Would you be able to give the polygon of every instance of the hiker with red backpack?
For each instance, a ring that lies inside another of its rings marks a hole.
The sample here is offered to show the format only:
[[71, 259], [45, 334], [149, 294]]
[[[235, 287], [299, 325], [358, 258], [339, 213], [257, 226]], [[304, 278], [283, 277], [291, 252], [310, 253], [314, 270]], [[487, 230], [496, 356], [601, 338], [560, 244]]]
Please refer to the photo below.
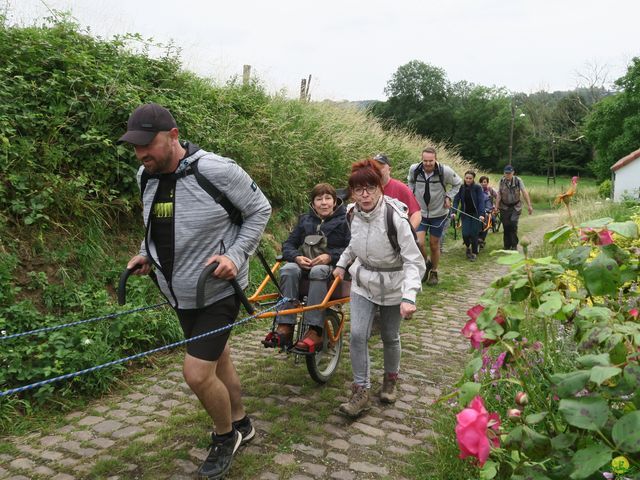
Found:
[[517, 234], [518, 224], [522, 208], [521, 195], [526, 200], [529, 214], [532, 215], [533, 209], [529, 194], [524, 185], [522, 179], [516, 176], [513, 166], [507, 165], [504, 169], [504, 177], [500, 180], [496, 202], [496, 207], [500, 212], [501, 219], [503, 227], [503, 241], [505, 250], [517, 250], [517, 246], [519, 241]]
[[406, 215], [406, 205], [383, 194], [382, 176], [377, 162], [371, 159], [353, 163], [348, 185], [355, 202], [347, 207], [347, 218], [351, 228], [351, 241], [341, 256], [334, 270], [334, 276], [343, 278], [348, 268], [352, 278], [350, 308], [350, 353], [353, 376], [352, 393], [350, 400], [340, 405], [340, 412], [352, 418], [357, 417], [370, 408], [369, 391], [371, 387], [368, 342], [375, 312], [380, 309], [380, 325], [384, 356], [384, 374], [379, 399], [385, 403], [395, 402], [395, 392], [400, 363], [400, 323], [402, 318], [410, 318], [416, 310], [416, 297], [421, 288], [421, 280], [426, 268], [422, 255], [415, 240], [414, 233]]
[[[408, 177], [408, 186], [413, 192], [421, 207], [422, 219], [420, 226], [416, 229], [418, 237], [418, 242], [426, 257], [427, 273], [424, 279], [428, 285], [438, 285], [438, 269], [440, 254], [440, 237], [442, 236], [452, 203], [452, 200], [458, 192], [463, 182], [453, 169], [437, 162], [437, 151], [431, 147], [427, 147], [422, 152], [422, 161], [410, 166]], [[429, 244], [430, 256], [427, 258], [425, 245], [427, 230], [429, 234]], [[446, 185], [451, 186], [448, 190]]]

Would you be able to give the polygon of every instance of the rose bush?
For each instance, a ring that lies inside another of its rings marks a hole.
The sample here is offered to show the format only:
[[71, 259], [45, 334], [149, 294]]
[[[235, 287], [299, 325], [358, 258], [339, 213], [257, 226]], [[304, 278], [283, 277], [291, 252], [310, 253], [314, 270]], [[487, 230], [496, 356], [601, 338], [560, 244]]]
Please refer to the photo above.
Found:
[[[640, 325], [638, 318], [640, 295], [638, 286], [640, 245], [637, 240], [640, 216], [635, 221], [615, 222], [609, 218], [599, 219], [574, 227], [564, 225], [545, 235], [546, 241], [558, 250], [555, 254], [542, 258], [531, 258], [525, 245], [522, 253], [501, 251], [497, 262], [511, 266], [510, 273], [495, 280], [476, 305], [467, 312], [469, 318], [461, 333], [470, 340], [475, 353], [467, 366], [458, 394], [459, 403], [466, 407], [457, 416], [456, 436], [462, 457], [477, 457], [481, 478], [548, 479], [574, 479], [603, 478], [602, 474], [611, 472], [612, 459], [623, 457], [629, 461], [629, 472], [640, 468]], [[500, 441], [489, 437], [498, 427], [488, 429], [488, 407], [509, 419], [500, 426]]]

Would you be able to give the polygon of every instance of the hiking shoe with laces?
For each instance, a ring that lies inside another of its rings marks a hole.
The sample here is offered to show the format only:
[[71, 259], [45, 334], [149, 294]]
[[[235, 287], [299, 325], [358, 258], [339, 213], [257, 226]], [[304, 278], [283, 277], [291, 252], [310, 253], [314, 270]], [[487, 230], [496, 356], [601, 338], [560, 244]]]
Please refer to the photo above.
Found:
[[227, 439], [223, 439], [212, 433], [212, 441], [210, 447], [210, 451], [206, 459], [198, 470], [198, 479], [215, 480], [222, 479], [230, 469], [234, 455], [242, 441], [242, 435], [235, 428], [231, 437]]
[[432, 267], [432, 263], [430, 259], [425, 260], [425, 264], [426, 268], [425, 273], [422, 278], [422, 282], [426, 282], [428, 280]]
[[382, 386], [380, 392], [380, 402], [388, 404], [396, 402], [396, 393], [397, 373], [385, 373], [383, 379]]
[[358, 385], [352, 385], [352, 395], [349, 402], [341, 404], [339, 408], [340, 412], [351, 418], [356, 418], [366, 411], [370, 409], [369, 395], [369, 391], [366, 387]]
[[232, 422], [232, 427], [236, 430], [242, 435], [241, 446], [248, 443], [255, 437], [256, 431], [249, 417], [245, 416], [243, 419], [236, 421]]
[[431, 270], [429, 274], [429, 276], [427, 280], [427, 285], [434, 286], [438, 284], [438, 275], [437, 271]]

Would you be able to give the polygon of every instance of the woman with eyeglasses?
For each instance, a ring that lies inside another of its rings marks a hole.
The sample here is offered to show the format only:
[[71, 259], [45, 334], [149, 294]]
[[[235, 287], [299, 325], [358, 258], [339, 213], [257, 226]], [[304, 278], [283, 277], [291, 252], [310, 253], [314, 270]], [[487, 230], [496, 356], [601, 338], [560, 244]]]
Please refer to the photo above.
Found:
[[396, 397], [395, 392], [399, 369], [401, 349], [400, 340], [400, 323], [402, 318], [409, 319], [416, 310], [416, 295], [421, 289], [421, 278], [427, 270], [406, 213], [407, 207], [399, 201], [382, 195], [382, 176], [376, 161], [369, 159], [353, 164], [348, 184], [355, 203], [347, 206], [347, 219], [351, 226], [351, 241], [339, 259], [333, 272], [334, 276], [344, 278], [347, 268], [352, 278], [350, 312], [350, 352], [353, 375], [352, 395], [349, 402], [340, 405], [340, 411], [353, 419], [370, 408], [369, 391], [371, 387], [368, 341], [375, 311], [379, 308], [381, 336], [383, 344], [384, 368], [380, 400], [385, 403], [393, 403]]

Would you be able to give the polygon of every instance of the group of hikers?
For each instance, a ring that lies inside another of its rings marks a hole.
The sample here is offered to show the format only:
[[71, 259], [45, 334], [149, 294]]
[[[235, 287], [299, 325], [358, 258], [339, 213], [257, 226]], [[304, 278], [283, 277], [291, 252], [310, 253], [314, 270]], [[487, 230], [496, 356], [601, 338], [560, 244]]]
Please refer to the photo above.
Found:
[[[334, 187], [324, 182], [311, 189], [309, 213], [303, 214], [281, 248], [285, 263], [279, 274], [283, 296], [297, 300], [301, 279], [309, 280], [308, 305], [321, 304], [332, 278], [350, 276], [350, 355], [353, 378], [351, 398], [338, 409], [354, 419], [370, 408], [370, 360], [368, 343], [374, 321], [378, 317], [383, 349], [384, 372], [379, 397], [383, 403], [394, 403], [400, 363], [400, 322], [416, 312], [416, 297], [423, 284], [437, 285], [442, 234], [452, 211], [459, 212], [468, 259], [473, 260], [484, 242], [483, 226], [489, 216], [501, 211], [505, 249], [517, 248], [517, 226], [524, 196], [531, 214], [531, 202], [522, 182], [508, 166], [497, 192], [492, 189], [486, 176], [476, 185], [474, 171], [467, 171], [462, 180], [453, 169], [438, 162], [435, 148], [424, 148], [421, 161], [409, 167], [408, 186], [391, 177], [391, 161], [384, 153], [352, 164], [347, 188], [352, 202], [347, 206]], [[173, 307], [187, 339], [234, 324], [241, 302], [228, 281], [234, 279], [245, 289], [248, 283], [248, 259], [255, 251], [272, 211], [268, 200], [248, 174], [235, 161], [204, 150], [192, 143], [180, 140], [176, 120], [165, 107], [152, 103], [138, 106], [129, 117], [126, 133], [118, 140], [132, 145], [141, 165], [136, 176], [141, 190], [145, 234], [138, 252], [126, 266], [142, 276], [154, 272], [159, 289]], [[240, 380], [231, 359], [228, 341], [230, 328], [188, 344], [183, 366], [184, 379], [214, 422], [209, 453], [197, 472], [201, 478], [218, 479], [226, 476], [236, 450], [256, 435], [242, 402]], [[312, 309], [303, 317], [308, 329], [302, 339], [293, 346], [294, 315], [277, 315], [275, 330], [263, 340], [264, 345], [313, 352], [323, 345], [324, 311]], [[204, 267], [215, 262], [219, 264], [205, 285], [205, 308], [196, 307], [196, 283]]]

